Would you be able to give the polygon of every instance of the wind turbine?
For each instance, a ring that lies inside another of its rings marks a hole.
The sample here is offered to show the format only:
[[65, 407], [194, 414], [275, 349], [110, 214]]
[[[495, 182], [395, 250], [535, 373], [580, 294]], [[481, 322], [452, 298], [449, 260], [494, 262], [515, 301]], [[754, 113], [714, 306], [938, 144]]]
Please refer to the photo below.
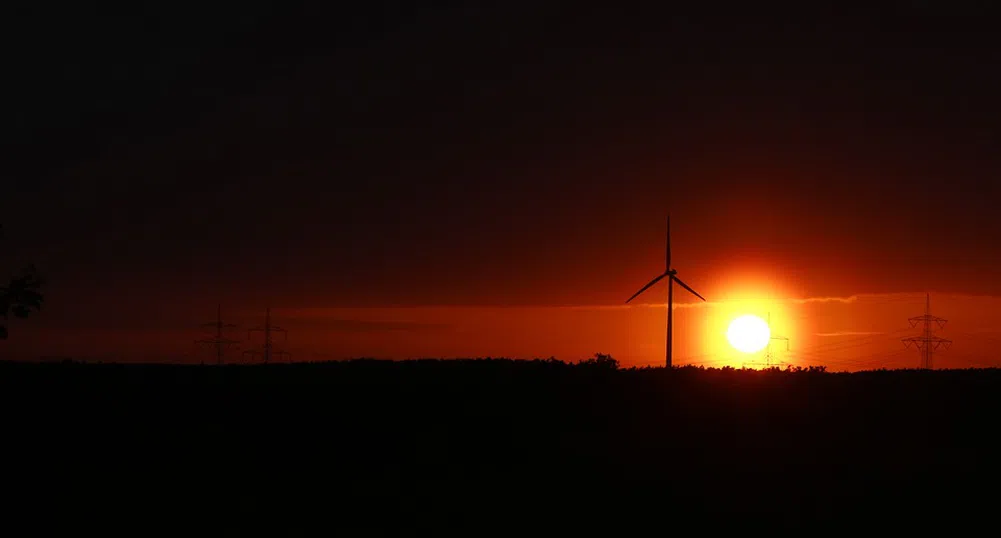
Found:
[[677, 277], [677, 270], [671, 268], [670, 225], [670, 218], [668, 215], [667, 220], [666, 264], [666, 271], [655, 278], [643, 287], [625, 302], [628, 303], [664, 278], [668, 277], [667, 325], [666, 348], [666, 360], [665, 364], [667, 368], [672, 368], [672, 343], [673, 309], [673, 283], [676, 282], [688, 291], [704, 301], [707, 300]]

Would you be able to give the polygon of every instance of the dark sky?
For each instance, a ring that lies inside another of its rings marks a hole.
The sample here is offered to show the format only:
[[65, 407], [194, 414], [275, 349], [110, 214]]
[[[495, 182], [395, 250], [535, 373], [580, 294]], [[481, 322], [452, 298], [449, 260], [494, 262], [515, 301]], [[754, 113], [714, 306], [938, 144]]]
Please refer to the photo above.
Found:
[[805, 296], [925, 290], [1000, 294], [997, 212], [1001, 115], [998, 36], [989, 9], [932, 2], [898, 2], [887, 8], [734, 10], [726, 3], [693, 11], [687, 6], [653, 11], [619, 3], [596, 7], [541, 1], [528, 3], [451, 2], [425, 8], [402, 2], [368, 2], [336, 8], [260, 2], [191, 11], [163, 1], [127, 12], [73, 8], [20, 15], [7, 22], [3, 136], [4, 194], [0, 200], [9, 262], [34, 261], [49, 275], [51, 315], [68, 321], [112, 310], [131, 314], [214, 304], [313, 306], [467, 304], [619, 304], [661, 268], [665, 213], [673, 214], [676, 267], [707, 294], [732, 275], [748, 271], [776, 275]]

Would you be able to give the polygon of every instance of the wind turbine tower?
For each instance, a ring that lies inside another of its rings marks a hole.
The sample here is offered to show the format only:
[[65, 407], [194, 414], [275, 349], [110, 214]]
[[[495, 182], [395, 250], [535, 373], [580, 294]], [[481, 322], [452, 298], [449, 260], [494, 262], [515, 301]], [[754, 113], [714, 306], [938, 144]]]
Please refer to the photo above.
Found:
[[916, 328], [919, 323], [923, 324], [923, 331], [922, 336], [901, 339], [908, 349], [913, 344], [921, 353], [921, 369], [933, 369], [933, 351], [940, 349], [947, 349], [953, 344], [951, 340], [933, 335], [933, 326], [937, 325], [939, 329], [943, 329], [947, 320], [932, 315], [930, 307], [930, 294], [926, 294], [926, 306], [925, 315], [909, 318], [910, 326]]
[[244, 354], [254, 356], [261, 355], [264, 363], [269, 363], [273, 356], [277, 356], [280, 358], [283, 356], [290, 357], [290, 353], [283, 351], [275, 351], [274, 346], [272, 333], [277, 332], [282, 332], [287, 342], [287, 331], [280, 327], [271, 324], [270, 308], [267, 308], [265, 322], [264, 326], [252, 328], [248, 330], [248, 340], [250, 337], [251, 333], [256, 331], [264, 333], [264, 342], [261, 349], [251, 350], [244, 351]]
[[665, 366], [670, 369], [673, 365], [672, 359], [673, 321], [673, 284], [676, 282], [685, 289], [704, 301], [707, 300], [677, 277], [677, 271], [671, 267], [670, 222], [670, 218], [668, 215], [667, 221], [666, 258], [666, 269], [664, 273], [656, 277], [642, 288], [625, 302], [628, 303], [667, 276], [668, 278], [667, 321], [666, 344], [666, 355]]
[[228, 339], [223, 337], [223, 330], [229, 328], [235, 328], [236, 324], [231, 324], [223, 323], [221, 316], [221, 305], [217, 305], [217, 321], [203, 324], [204, 327], [215, 327], [215, 332], [214, 337], [205, 339], [195, 340], [196, 344], [210, 344], [214, 346], [216, 352], [217, 364], [222, 364], [225, 351], [229, 346], [239, 344], [237, 340]]

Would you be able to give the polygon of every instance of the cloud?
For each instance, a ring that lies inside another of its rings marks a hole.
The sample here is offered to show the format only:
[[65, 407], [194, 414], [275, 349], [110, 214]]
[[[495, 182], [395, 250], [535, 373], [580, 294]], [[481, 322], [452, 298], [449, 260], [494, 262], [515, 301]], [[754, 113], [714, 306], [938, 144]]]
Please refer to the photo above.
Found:
[[[567, 306], [555, 307], [557, 308], [573, 310], [624, 310], [638, 308], [649, 308], [662, 309], [666, 308], [666, 303], [630, 303], [632, 304], [614, 305], [589, 305]], [[674, 302], [674, 308], [683, 308], [702, 307], [708, 305], [719, 305], [723, 303], [716, 303], [694, 302], [688, 303]]]
[[[703, 302], [674, 303], [674, 308], [702, 308], [720, 306], [726, 304], [722, 302]], [[666, 307], [666, 302], [655, 306], [662, 308]]]
[[993, 327], [986, 327], [982, 328], [976, 328], [966, 329], [962, 332], [973, 335], [980, 334], [1001, 334], [1001, 328]]
[[[779, 303], [786, 302], [794, 304], [827, 303], [853, 303], [858, 300], [858, 296], [851, 296], [849, 297], [822, 297], [800, 298], [791, 299], [784, 301], [778, 301], [770, 300], [769, 303]], [[723, 306], [731, 303], [719, 301], [699, 301], [695, 302], [674, 302], [675, 309], [684, 309], [705, 308]], [[661, 309], [666, 308], [666, 303], [642, 303], [644, 304], [603, 307], [579, 307], [582, 308], [627, 308], [634, 307], [657, 308]], [[732, 303], [745, 303], [750, 301], [733, 301]]]
[[[325, 307], [272, 309], [273, 314], [302, 320], [323, 319], [339, 316], [350, 316], [354, 313], [371, 312], [371, 316], [397, 315], [402, 312], [415, 311], [434, 312], [438, 314], [459, 311], [470, 311], [523, 310], [530, 311], [547, 310], [582, 311], [616, 311], [634, 309], [665, 309], [666, 302], [635, 302], [627, 304], [608, 304], [502, 305], [480, 304], [456, 305], [440, 304], [356, 307]], [[789, 304], [795, 305], [832, 304], [842, 305], [895, 303], [900, 302], [923, 302], [925, 294], [921, 292], [894, 292], [890, 293], [863, 293], [844, 296], [819, 296], [782, 299], [771, 297], [760, 301], [753, 299], [726, 301], [702, 301], [685, 299], [674, 303], [674, 309], [692, 309], [722, 307], [748, 303]], [[1001, 297], [969, 295], [950, 293], [938, 293], [940, 297], [1001, 300]], [[258, 318], [261, 313], [248, 311], [244, 314]], [[346, 324], [362, 320], [343, 319]], [[374, 323], [396, 323], [379, 321]]]
[[[855, 294], [847, 296], [823, 296], [799, 298], [792, 298], [784, 300], [770, 300], [767, 302], [797, 304], [823, 304], [827, 303], [850, 304], [872, 301], [883, 302], [916, 300], [924, 297], [924, 293], [870, 293], [866, 294]], [[704, 302], [700, 301], [675, 303], [675, 308], [700, 308], [720, 306], [727, 304], [727, 302], [713, 301]], [[637, 306], [665, 308], [666, 303], [647, 303]], [[737, 304], [746, 301], [732, 301]]]
[[818, 333], [813, 333], [819, 337], [829, 337], [852, 336], [873, 335], [886, 334], [881, 331], [834, 331], [836, 332]]
[[[407, 321], [377, 321], [353, 319], [319, 319], [315, 320], [309, 320], [306, 324], [311, 328], [355, 333], [364, 332], [410, 331], [440, 330], [450, 328], [449, 324], [411, 322]], [[305, 325], [300, 322], [298, 326]]]
[[821, 303], [829, 303], [833, 302], [849, 304], [857, 302], [859, 299], [859, 295], [851, 295], [853, 296], [841, 297], [816, 297], [792, 299], [789, 302], [796, 304]]
[[[903, 301], [915, 301], [924, 299], [926, 293], [920, 292], [894, 292], [890, 293], [873, 293], [855, 294], [848, 296], [834, 296], [814, 297], [791, 299], [790, 302], [797, 304], [822, 303], [835, 303], [850, 304], [860, 302], [876, 302], [881, 303]], [[947, 296], [958, 296], [955, 294], [949, 294], [943, 293], [938, 295]]]
[[[401, 314], [397, 308], [371, 308], [365, 309], [343, 308], [315, 308], [277, 309], [271, 308], [272, 322], [289, 330], [298, 329], [350, 332], [419, 331], [448, 329], [453, 325], [434, 322], [387, 319]], [[367, 311], [372, 317], [384, 319], [368, 319], [353, 317], [352, 314], [361, 314]], [[260, 325], [263, 320], [258, 316], [252, 325]]]
[[[847, 296], [824, 296], [800, 298], [794, 298], [783, 300], [769, 300], [768, 303], [814, 304], [834, 303], [845, 304], [853, 304], [863, 300], [875, 299], [879, 300], [896, 299], [911, 299], [916, 298], [918, 294], [906, 293], [888, 293], [886, 294], [858, 294]], [[721, 306], [728, 304], [728, 302], [714, 301], [695, 301], [691, 302], [675, 302], [675, 308], [701, 308]], [[646, 303], [636, 306], [666, 308], [666, 303]], [[734, 301], [731, 303], [742, 303], [748, 301]]]

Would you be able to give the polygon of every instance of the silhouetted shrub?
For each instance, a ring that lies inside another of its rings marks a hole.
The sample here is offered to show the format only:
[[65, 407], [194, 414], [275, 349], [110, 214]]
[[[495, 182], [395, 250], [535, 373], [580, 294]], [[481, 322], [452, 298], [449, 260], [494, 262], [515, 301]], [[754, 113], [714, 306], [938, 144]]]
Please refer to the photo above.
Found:
[[579, 366], [612, 370], [617, 370], [619, 366], [619, 362], [609, 354], [597, 353], [593, 357], [579, 362]]
[[10, 282], [5, 286], [0, 288], [0, 334], [0, 339], [6, 339], [8, 335], [7, 321], [10, 315], [19, 318], [27, 318], [32, 310], [39, 310], [43, 301], [43, 296], [40, 290], [43, 284], [42, 278], [34, 265], [29, 265], [17, 275], [11, 278]]

